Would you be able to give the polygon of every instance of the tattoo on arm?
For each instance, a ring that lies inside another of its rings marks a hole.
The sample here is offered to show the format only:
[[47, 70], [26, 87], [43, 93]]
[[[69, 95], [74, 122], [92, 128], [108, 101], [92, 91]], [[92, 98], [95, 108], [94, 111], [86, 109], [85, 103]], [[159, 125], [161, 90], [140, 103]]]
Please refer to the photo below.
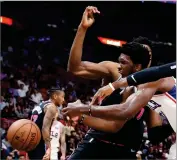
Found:
[[42, 132], [43, 138], [45, 142], [46, 145], [49, 146], [50, 146], [50, 139], [51, 141], [50, 134], [50, 130], [52, 123], [53, 119], [55, 118], [56, 112], [56, 107], [52, 105], [53, 106], [48, 106], [48, 108], [45, 114], [43, 121]]
[[65, 158], [66, 154], [66, 145], [65, 134], [65, 130], [63, 125], [62, 129], [61, 138], [60, 137], [61, 145], [61, 150], [62, 156], [64, 156]]

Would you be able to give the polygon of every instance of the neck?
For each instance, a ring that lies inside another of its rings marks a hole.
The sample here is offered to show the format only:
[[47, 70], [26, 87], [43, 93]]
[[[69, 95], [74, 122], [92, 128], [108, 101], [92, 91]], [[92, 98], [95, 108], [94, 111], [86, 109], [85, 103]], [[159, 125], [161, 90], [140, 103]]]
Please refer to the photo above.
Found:
[[54, 104], [56, 105], [54, 106], [57, 106], [54, 100], [53, 99], [48, 99]]

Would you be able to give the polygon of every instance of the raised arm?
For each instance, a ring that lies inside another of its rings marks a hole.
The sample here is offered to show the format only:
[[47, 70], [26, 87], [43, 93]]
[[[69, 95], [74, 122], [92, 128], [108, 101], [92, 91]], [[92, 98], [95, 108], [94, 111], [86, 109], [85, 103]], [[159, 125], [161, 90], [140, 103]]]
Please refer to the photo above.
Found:
[[79, 26], [74, 40], [70, 51], [70, 54], [68, 62], [68, 71], [69, 71], [78, 76], [85, 78], [92, 79], [96, 79], [106, 77], [110, 75], [110, 71], [109, 70], [105, 64], [107, 64], [107, 62], [98, 63], [94, 63], [86, 61], [82, 61], [82, 52], [83, 44], [87, 29], [93, 24], [95, 20], [94, 19], [93, 14], [98, 14], [100, 13], [97, 9], [96, 7], [90, 7], [90, 6], [86, 8], [83, 14], [83, 16], [81, 22]]

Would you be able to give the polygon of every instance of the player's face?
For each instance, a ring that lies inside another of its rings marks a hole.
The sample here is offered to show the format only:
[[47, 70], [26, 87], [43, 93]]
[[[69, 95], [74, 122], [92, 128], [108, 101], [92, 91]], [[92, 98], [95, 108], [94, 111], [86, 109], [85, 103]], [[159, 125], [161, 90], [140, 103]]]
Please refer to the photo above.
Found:
[[56, 101], [58, 105], [62, 105], [64, 103], [65, 99], [64, 100], [65, 94], [64, 92], [59, 92], [61, 93], [58, 93], [56, 97]]
[[118, 60], [121, 66], [120, 70], [120, 74], [121, 73], [123, 77], [125, 77], [133, 73], [134, 67], [134, 65], [132, 61], [129, 56], [125, 55], [126, 54], [121, 53], [121, 55], [120, 55]]

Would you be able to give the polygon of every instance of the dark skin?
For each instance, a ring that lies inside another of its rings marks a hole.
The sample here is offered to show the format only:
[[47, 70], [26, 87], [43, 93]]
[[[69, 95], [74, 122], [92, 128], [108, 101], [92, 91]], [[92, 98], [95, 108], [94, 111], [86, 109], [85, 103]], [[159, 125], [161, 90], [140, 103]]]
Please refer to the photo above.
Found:
[[[152, 97], [156, 91], [167, 92], [172, 89], [175, 83], [176, 82], [172, 79], [174, 78], [165, 78], [158, 81], [144, 84], [138, 86], [138, 92], [136, 93], [134, 93], [128, 97], [124, 103], [120, 104], [111, 105], [107, 106], [95, 106], [91, 107], [91, 110], [92, 116], [97, 117], [103, 118], [109, 120], [126, 120], [130, 119], [136, 115], [142, 107], [144, 107], [149, 101]], [[78, 114], [89, 114], [89, 105], [81, 105], [77, 108], [71, 108], [75, 105], [70, 105], [68, 109], [66, 108], [62, 111], [66, 112], [64, 113], [71, 116], [75, 116]]]
[[[70, 71], [74, 74], [78, 76], [90, 79], [96, 79], [103, 78], [110, 79], [110, 78], [114, 81], [118, 79], [120, 77], [120, 73], [125, 76], [138, 71], [141, 70], [141, 64], [135, 64], [131, 61], [130, 57], [123, 54], [119, 57], [119, 63], [110, 62], [108, 61], [97, 64], [90, 62], [85, 62], [81, 61], [83, 44], [86, 32], [89, 27], [94, 23], [94, 19], [93, 14], [99, 13], [98, 9], [95, 7], [87, 7], [84, 13], [80, 24], [71, 48], [70, 55], [68, 63], [68, 71]], [[86, 116], [84, 120], [84, 124], [89, 126], [95, 129], [102, 131], [112, 132], [116, 132], [126, 123], [127, 119], [121, 119], [107, 120], [100, 116], [100, 118]], [[67, 108], [63, 109], [63, 111], [65, 115], [70, 117], [71, 118], [77, 116], [77, 120], [81, 115], [82, 113], [86, 113], [88, 111], [88, 107], [86, 107], [82, 104], [78, 106], [78, 104], [70, 104]], [[107, 83], [111, 81], [109, 81], [105, 80]], [[126, 90], [124, 94], [128, 94], [126, 92]], [[121, 73], [117, 72], [120, 70], [120, 72]], [[158, 116], [160, 115], [155, 115]], [[161, 123], [160, 121], [159, 124]], [[103, 124], [105, 125], [100, 125]]]
[[95, 63], [87, 61], [82, 61], [82, 51], [84, 39], [88, 28], [94, 23], [94, 19], [93, 14], [98, 14], [100, 13], [96, 7], [94, 7], [90, 6], [86, 8], [84, 13], [80, 24], [71, 48], [68, 63], [68, 71], [72, 72], [75, 75], [83, 78], [92, 79], [99, 79], [104, 78], [106, 83], [108, 79], [110, 79], [114, 81], [118, 79], [120, 75], [118, 71], [120, 66], [119, 64], [114, 62], [108, 61], [104, 61], [99, 63]]
[[[166, 92], [167, 91], [171, 90], [175, 83], [173, 79], [171, 78], [167, 78], [154, 82], [148, 83], [141, 85], [138, 86], [138, 93], [134, 93], [130, 96], [126, 96], [128, 97], [124, 103], [120, 104], [113, 105], [107, 106], [95, 106], [91, 107], [91, 110], [92, 116], [99, 118], [106, 119], [110, 121], [110, 123], [115, 120], [115, 123], [119, 124], [119, 126], [125, 124], [128, 119], [130, 119], [136, 115], [142, 107], [144, 107], [152, 97], [156, 91]], [[141, 65], [139, 64], [135, 64], [131, 61], [130, 57], [122, 53], [119, 59], [121, 65], [123, 75], [127, 76], [127, 74], [130, 74], [135, 72], [141, 70]], [[81, 104], [78, 106], [79, 105], [74, 105], [70, 104], [67, 108], [63, 109], [64, 114], [70, 116], [71, 118], [76, 116], [80, 116], [82, 114], [89, 114], [89, 107], [90, 106]], [[150, 115], [152, 113], [151, 119], [149, 121], [150, 126], [152, 127], [161, 125], [161, 122], [159, 118], [156, 118], [160, 116], [159, 115], [153, 111], [150, 111]], [[99, 123], [96, 124], [91, 122], [91, 117], [86, 117], [84, 123], [85, 124], [91, 126], [95, 125], [97, 128]], [[115, 132], [121, 128], [119, 128], [115, 129], [113, 125], [112, 124], [113, 129], [111, 130], [115, 130]], [[104, 127], [102, 128], [107, 129], [105, 125]], [[90, 121], [88, 124], [88, 119], [90, 119]], [[159, 121], [154, 121], [154, 119], [158, 120]]]

